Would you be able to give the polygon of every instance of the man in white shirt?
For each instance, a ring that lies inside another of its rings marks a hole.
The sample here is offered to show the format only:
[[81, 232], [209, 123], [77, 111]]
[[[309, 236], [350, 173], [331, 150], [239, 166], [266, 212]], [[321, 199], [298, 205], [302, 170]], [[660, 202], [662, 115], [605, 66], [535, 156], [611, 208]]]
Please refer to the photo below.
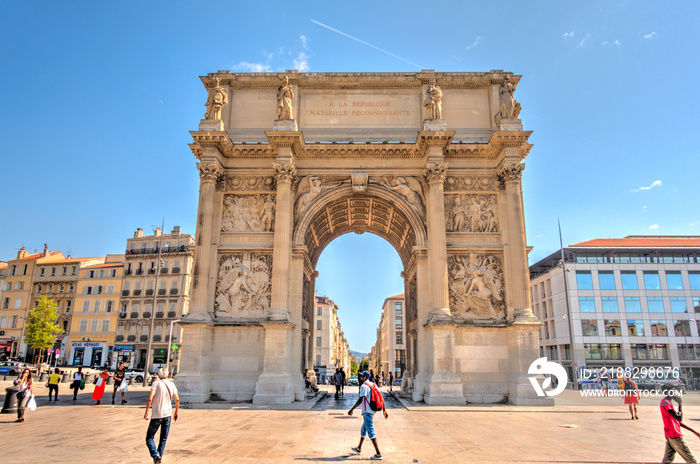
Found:
[[[153, 403], [153, 410], [146, 437], [146, 443], [154, 463], [155, 464], [160, 464], [169, 432], [171, 417], [176, 421], [178, 418], [179, 406], [180, 402], [176, 387], [172, 381], [168, 380], [168, 371], [164, 367], [158, 370], [158, 380], [154, 381], [151, 387], [151, 392], [147, 401], [146, 410], [144, 417], [145, 421], [149, 419], [149, 409]], [[155, 447], [154, 437], [159, 427], [160, 429], [160, 440], [158, 448]], [[175, 398], [175, 412], [172, 411], [172, 399]]]
[[[358, 378], [361, 382], [361, 386], [358, 400], [352, 408], [348, 411], [348, 415], [352, 415], [355, 408], [362, 404], [362, 410], [363, 424], [361, 430], [361, 438], [358, 446], [351, 448], [355, 453], [361, 453], [361, 447], [365, 438], [368, 436], [372, 442], [377, 453], [369, 459], [374, 460], [382, 460], [383, 458], [379, 449], [373, 423], [373, 417], [375, 412], [370, 407], [371, 394], [374, 384], [371, 380], [370, 372], [364, 371], [358, 374]], [[389, 417], [385, 407], [381, 408], [385, 419]]]

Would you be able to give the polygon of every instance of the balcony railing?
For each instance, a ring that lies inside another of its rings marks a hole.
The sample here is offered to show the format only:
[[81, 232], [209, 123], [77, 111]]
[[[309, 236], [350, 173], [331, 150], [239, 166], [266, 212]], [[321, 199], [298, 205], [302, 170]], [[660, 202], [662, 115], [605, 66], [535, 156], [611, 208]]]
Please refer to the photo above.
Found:
[[130, 292], [129, 290], [122, 290], [121, 295], [124, 296], [129, 296]]
[[136, 336], [134, 335], [130, 335], [126, 338], [128, 339], [126, 340], [131, 342], [136, 340]]
[[135, 271], [136, 275], [142, 275], [143, 273], [143, 269], [138, 269]]
[[178, 267], [173, 267], [172, 272], [172, 274], [175, 274], [180, 273], [180, 268]]
[[140, 341], [144, 342], [148, 341], [148, 335], [141, 335], [140, 337]]
[[144, 312], [143, 314], [143, 318], [146, 319], [150, 318], [151, 317], [151, 313], [149, 312]]
[[168, 342], [170, 341], [170, 335], [165, 335], [164, 338], [165, 341]]
[[153, 289], [147, 289], [146, 288], [145, 295], [149, 296], [153, 295]]
[[161, 336], [159, 335], [154, 335], [153, 337], [153, 341], [156, 342], [160, 342], [161, 340]]
[[131, 318], [138, 318], [139, 315], [138, 312], [131, 312], [130, 317]]
[[156, 312], [155, 317], [158, 319], [162, 319], [164, 315], [164, 313], [162, 312]]
[[172, 318], [176, 317], [176, 312], [174, 311], [169, 311], [168, 314], [168, 318]]
[[166, 289], [159, 289], [158, 291], [158, 295], [165, 295], [166, 293]]
[[168, 268], [161, 268], [160, 273], [163, 274], [167, 274], [168, 272]]
[[[158, 254], [159, 250], [157, 246], [152, 248], [130, 249], [126, 249], [126, 255], [131, 255], [154, 254]], [[183, 245], [181, 246], [167, 247], [163, 247], [160, 254], [173, 253], [179, 253], [186, 252], [190, 251], [189, 246]]]
[[127, 313], [125, 312], [121, 312], [123, 313], [119, 313], [119, 318], [123, 319], [127, 317]]
[[133, 291], [133, 295], [136, 296], [137, 296], [141, 295], [142, 291], [141, 289], [136, 289]]
[[131, 269], [127, 269], [124, 271], [124, 275], [131, 275], [133, 271]]
[[171, 289], [170, 290], [170, 295], [177, 295], [178, 291], [178, 289], [177, 288], [173, 288]]
[[148, 274], [154, 274], [156, 273], [156, 269], [155, 268], [151, 268], [149, 269], [148, 270]]
[[124, 335], [116, 335], [115, 341], [119, 342], [124, 340]]

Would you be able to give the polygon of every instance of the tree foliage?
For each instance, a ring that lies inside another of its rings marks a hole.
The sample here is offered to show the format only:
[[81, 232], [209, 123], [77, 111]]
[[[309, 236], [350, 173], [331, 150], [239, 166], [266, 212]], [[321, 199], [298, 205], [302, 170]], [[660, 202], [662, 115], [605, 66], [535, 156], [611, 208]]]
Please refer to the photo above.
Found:
[[26, 328], [24, 340], [27, 345], [35, 348], [44, 351], [53, 346], [55, 340], [55, 336], [65, 332], [56, 324], [58, 317], [58, 311], [56, 302], [52, 299], [42, 296], [35, 307], [31, 309], [26, 320]]
[[363, 360], [360, 362], [359, 369], [361, 371], [369, 370], [369, 361], [367, 360]]
[[359, 368], [358, 363], [354, 360], [352, 360], [351, 363], [351, 376], [355, 376], [358, 374]]

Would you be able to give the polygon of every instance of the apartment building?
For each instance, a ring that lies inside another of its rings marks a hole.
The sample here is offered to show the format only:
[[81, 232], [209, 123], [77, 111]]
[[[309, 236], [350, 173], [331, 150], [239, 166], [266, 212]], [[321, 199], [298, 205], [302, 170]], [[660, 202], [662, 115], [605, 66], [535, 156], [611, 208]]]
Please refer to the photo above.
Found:
[[98, 366], [111, 365], [116, 333], [118, 308], [120, 303], [124, 255], [109, 255], [105, 263], [80, 267], [75, 297], [74, 309], [67, 335], [66, 345], [69, 350], [67, 357], [68, 364], [76, 366]]
[[[12, 338], [6, 336], [5, 333], [6, 317], [5, 320], [1, 320], [0, 329], [0, 360], [9, 357], [12, 344]], [[3, 261], [0, 261], [0, 304], [3, 300], [3, 294], [6, 289], [7, 283], [6, 279], [7, 275], [7, 262]]]
[[542, 355], [559, 362], [567, 368], [570, 380], [577, 369], [603, 367], [673, 367], [679, 369], [682, 379], [691, 389], [700, 387], [700, 320], [696, 315], [700, 310], [700, 236], [628, 236], [615, 239], [596, 239], [568, 246], [560, 250], [530, 266], [531, 286], [534, 313], [543, 324], [540, 330], [540, 343]]
[[316, 296], [314, 343], [314, 371], [319, 382], [323, 382], [335, 373], [336, 369], [343, 367], [348, 377], [350, 370], [350, 359], [349, 346], [338, 318], [338, 307], [330, 298], [323, 296]]
[[394, 378], [401, 378], [406, 368], [406, 338], [405, 315], [405, 304], [404, 293], [386, 298], [382, 306], [382, 313], [377, 333], [377, 341], [372, 350], [374, 356], [373, 365], [375, 374], [383, 373], [386, 378], [393, 372]]
[[160, 228], [156, 229], [153, 235], [144, 236], [142, 228], [137, 229], [133, 237], [127, 240], [114, 354], [112, 361], [114, 366], [120, 359], [135, 368], [143, 368], [146, 362], [149, 337], [151, 341], [151, 366], [158, 367], [165, 366], [170, 348], [173, 348], [172, 358], [176, 364], [179, 357], [179, 344], [181, 340], [181, 330], [176, 322], [188, 312], [195, 239], [192, 235], [181, 233], [180, 226], [175, 226], [170, 234], [163, 234]]

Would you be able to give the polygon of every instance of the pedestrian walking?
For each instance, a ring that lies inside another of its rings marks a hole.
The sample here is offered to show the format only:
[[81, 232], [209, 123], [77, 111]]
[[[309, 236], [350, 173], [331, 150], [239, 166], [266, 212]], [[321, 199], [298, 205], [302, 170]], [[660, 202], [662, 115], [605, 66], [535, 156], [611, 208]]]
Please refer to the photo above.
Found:
[[49, 375], [49, 379], [47, 384], [49, 391], [49, 403], [52, 397], [53, 392], [55, 397], [54, 401], [58, 401], [58, 394], [60, 378], [61, 378], [59, 369], [55, 368], [53, 373]]
[[[353, 410], [362, 404], [362, 412], [363, 424], [360, 432], [361, 436], [358, 446], [350, 449], [357, 453], [361, 453], [361, 449], [366, 436], [371, 440], [376, 452], [370, 459], [373, 460], [382, 460], [383, 458], [378, 446], [376, 434], [374, 429], [373, 418], [375, 412], [370, 405], [372, 398], [372, 391], [377, 390], [375, 394], [381, 395], [376, 386], [370, 379], [370, 372], [364, 371], [358, 374], [358, 378], [362, 384], [359, 399], [352, 408], [348, 411], [348, 415], [352, 416]], [[382, 401], [381, 409], [386, 420], [388, 418], [388, 414]]]
[[100, 405], [100, 400], [104, 393], [107, 381], [109, 377], [109, 373], [107, 368], [105, 367], [99, 375], [96, 380], [95, 387], [92, 395], [92, 399], [96, 401], [96, 405]]
[[127, 402], [125, 398], [124, 390], [121, 389], [121, 385], [125, 380], [125, 373], [126, 369], [123, 362], [119, 362], [118, 367], [114, 375], [114, 388], [112, 398], [112, 404], [115, 404], [115, 397], [117, 390], [121, 391], [121, 404], [126, 404]]
[[82, 372], [82, 367], [79, 367], [77, 371], [73, 373], [73, 382], [71, 386], [73, 390], [73, 401], [77, 400], [77, 396], [78, 392], [81, 388], [81, 383], [84, 389], [84, 375]]
[[[146, 440], [146, 444], [148, 448], [154, 464], [161, 463], [168, 435], [171, 422], [171, 416], [174, 421], [178, 420], [179, 406], [180, 402], [176, 386], [168, 377], [167, 369], [161, 367], [157, 373], [158, 379], [152, 383], [151, 392], [147, 401], [146, 410], [144, 417], [145, 420], [149, 420], [149, 409], [153, 403], [153, 410], [147, 431]], [[160, 437], [157, 449], [154, 440], [155, 435], [160, 427]], [[175, 400], [175, 412], [172, 411], [172, 403], [173, 397]]]
[[344, 387], [346, 383], [346, 374], [343, 367], [340, 367], [341, 377], [341, 386], [340, 393], [343, 398], [344, 396]]
[[[681, 431], [681, 427], [690, 431], [700, 438], [700, 434], [691, 428], [682, 423], [682, 409], [681, 398], [674, 386], [670, 384], [666, 384], [663, 388], [666, 396], [660, 401], [660, 408], [663, 422], [666, 441], [665, 451], [662, 464], [672, 463], [677, 452], [688, 463], [695, 463], [697, 462], [684, 440]], [[676, 400], [678, 407], [678, 411], [674, 411], [672, 400]]]
[[606, 367], [603, 367], [599, 373], [597, 380], [597, 382], [600, 386], [603, 392], [603, 396], [608, 396], [609, 382], [609, 375]]
[[335, 387], [335, 400], [339, 399], [342, 382], [342, 376], [340, 370], [336, 370], [333, 377], [333, 383]]
[[631, 416], [631, 420], [639, 419], [637, 412], [637, 405], [639, 402], [639, 393], [638, 388], [636, 383], [631, 379], [629, 373], [623, 378], [624, 394], [624, 404], [628, 405]]
[[389, 377], [389, 381], [390, 391], [393, 391], [393, 385], [394, 379], [393, 372], [390, 372]]
[[27, 405], [33, 394], [33, 382], [30, 369], [26, 368], [21, 372], [18, 385], [19, 389], [17, 393], [17, 420], [14, 422], [23, 422], [25, 419], [25, 413]]

